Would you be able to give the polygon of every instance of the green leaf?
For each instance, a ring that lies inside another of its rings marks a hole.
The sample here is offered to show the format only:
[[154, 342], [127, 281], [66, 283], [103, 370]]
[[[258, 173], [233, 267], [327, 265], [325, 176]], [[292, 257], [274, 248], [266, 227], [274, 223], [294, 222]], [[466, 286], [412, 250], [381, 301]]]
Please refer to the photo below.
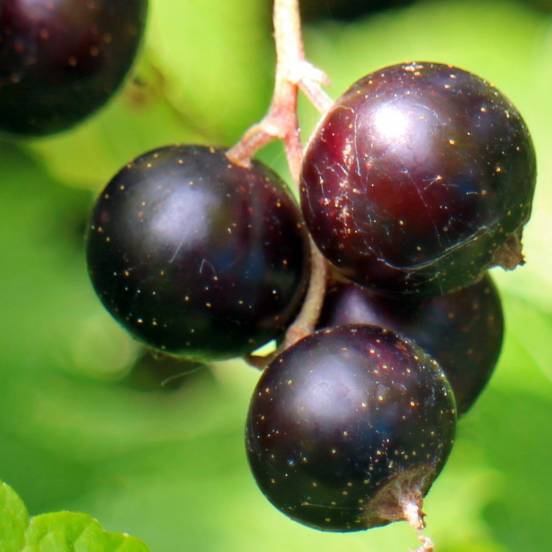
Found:
[[99, 522], [87, 514], [66, 512], [60, 512], [37, 516], [32, 519], [26, 534], [25, 545], [22, 552], [148, 552], [146, 545], [134, 538], [123, 534], [109, 533], [103, 530]]
[[21, 499], [7, 484], [0, 482], [0, 551], [5, 552], [149, 552], [149, 548], [141, 541], [126, 534], [105, 531], [97, 520], [86, 514], [67, 512], [52, 513], [35, 516], [30, 520], [25, 506]]
[[84, 514], [62, 512], [58, 513], [41, 515], [32, 519], [26, 534], [25, 545], [22, 552], [100, 552], [103, 548], [103, 532], [98, 522], [89, 516]]
[[126, 534], [105, 532], [104, 542], [105, 552], [148, 552], [149, 548], [143, 543], [134, 537]]
[[25, 535], [25, 531], [29, 523], [29, 519], [27, 511], [22, 501], [19, 497], [7, 484], [0, 482], [0, 549], [4, 552], [19, 552], [23, 546]]

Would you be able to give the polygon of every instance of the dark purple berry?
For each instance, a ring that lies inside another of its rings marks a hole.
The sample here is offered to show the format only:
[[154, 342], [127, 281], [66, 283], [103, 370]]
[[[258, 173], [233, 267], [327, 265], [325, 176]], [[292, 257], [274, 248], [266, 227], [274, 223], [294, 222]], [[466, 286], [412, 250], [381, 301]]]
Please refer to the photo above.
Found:
[[39, 135], [52, 133], [68, 128], [89, 115], [106, 102], [121, 84], [135, 57], [144, 29], [148, 0], [3, 0], [0, 4], [0, 130], [25, 135]]
[[96, 291], [109, 312], [138, 339], [154, 348], [193, 358], [228, 358], [248, 353], [281, 334], [300, 306], [308, 275], [308, 242], [299, 211], [284, 183], [270, 169], [256, 162], [248, 169], [231, 164], [223, 150], [198, 146], [170, 146], [147, 153], [129, 164], [114, 177], [102, 193], [93, 212], [88, 238], [87, 251], [89, 272]]
[[535, 153], [528, 130], [516, 108], [493, 86], [481, 78], [455, 67], [432, 63], [410, 63], [385, 68], [360, 79], [331, 108], [312, 137], [304, 158], [301, 191], [303, 212], [309, 229], [323, 254], [352, 280], [381, 292], [432, 295], [453, 291], [474, 283], [494, 264], [512, 269], [522, 261], [520, 240], [523, 226], [529, 219], [536, 175]]
[[263, 374], [254, 393], [248, 417], [246, 439], [250, 464], [260, 489], [278, 509], [298, 521], [321, 530], [352, 531], [365, 529], [405, 518], [408, 508], [420, 512], [422, 500], [445, 463], [453, 444], [456, 422], [454, 398], [448, 382], [438, 365], [415, 344], [381, 328], [369, 326], [343, 326], [316, 332], [285, 351], [272, 362]]
[[411, 298], [390, 298], [375, 294], [355, 284], [337, 284], [328, 290], [319, 322], [319, 328], [351, 324], [370, 324], [384, 327], [412, 339], [436, 360], [443, 369], [455, 394], [459, 414], [463, 414], [471, 407], [482, 391], [490, 378], [497, 362], [501, 350], [503, 334], [503, 315], [499, 295], [490, 277], [486, 276], [482, 281], [457, 292], [423, 300]]

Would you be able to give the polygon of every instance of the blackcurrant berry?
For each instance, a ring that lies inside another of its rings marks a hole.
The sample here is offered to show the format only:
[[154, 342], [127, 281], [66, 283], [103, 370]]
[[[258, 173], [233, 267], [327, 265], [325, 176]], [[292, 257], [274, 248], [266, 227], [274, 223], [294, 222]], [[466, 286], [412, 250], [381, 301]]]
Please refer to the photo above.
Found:
[[134, 59], [144, 30], [148, 0], [96, 0], [92, 2], [81, 0], [3, 0], [0, 4], [0, 130], [23, 135], [40, 135], [52, 133], [68, 128], [86, 117], [107, 101], [122, 82]]
[[499, 295], [490, 277], [486, 276], [482, 281], [456, 292], [423, 300], [408, 298], [395, 299], [375, 294], [355, 284], [340, 283], [328, 289], [318, 327], [328, 327], [349, 324], [371, 324], [384, 327], [412, 339], [438, 362], [444, 371], [455, 394], [459, 414], [465, 413], [473, 404], [484, 388], [492, 374], [501, 350], [503, 334], [503, 315]]
[[256, 162], [248, 169], [230, 163], [223, 150], [198, 146], [171, 146], [150, 152], [130, 163], [113, 178], [99, 198], [93, 213], [88, 236], [87, 253], [90, 276], [97, 293], [110, 313], [138, 339], [157, 349], [195, 358], [229, 358], [250, 352], [282, 333], [300, 306], [308, 275], [308, 242], [299, 211], [284, 183], [270, 169]]
[[445, 463], [453, 444], [456, 422], [454, 398], [448, 382], [438, 365], [417, 346], [387, 330], [371, 326], [342, 326], [316, 332], [285, 351], [272, 362], [263, 374], [255, 390], [249, 411], [246, 436], [248, 456], [253, 473], [262, 491], [278, 509], [298, 521], [318, 529], [338, 531], [356, 531], [407, 518], [406, 510], [420, 511], [422, 500]]
[[388, 67], [360, 79], [330, 109], [311, 139], [304, 158], [301, 191], [303, 213], [314, 239], [326, 257], [351, 279], [385, 293], [396, 292], [431, 295], [453, 291], [476, 282], [493, 264], [513, 268], [522, 261], [520, 240], [523, 226], [529, 219], [536, 175], [535, 153], [528, 130], [516, 108], [493, 86], [481, 78], [452, 66], [430, 63], [411, 63]]

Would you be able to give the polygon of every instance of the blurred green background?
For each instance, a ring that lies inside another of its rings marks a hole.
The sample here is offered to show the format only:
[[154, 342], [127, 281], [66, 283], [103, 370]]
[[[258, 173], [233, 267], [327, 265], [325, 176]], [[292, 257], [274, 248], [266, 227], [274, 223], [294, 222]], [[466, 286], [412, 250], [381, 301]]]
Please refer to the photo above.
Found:
[[[65, 509], [91, 512], [107, 529], [127, 531], [147, 541], [153, 552], [342, 551], [405, 551], [415, 546], [415, 537], [405, 523], [353, 535], [322, 534], [291, 522], [268, 504], [249, 475], [243, 444], [243, 429], [248, 400], [259, 373], [239, 363], [225, 363], [165, 381], [183, 368], [153, 361], [108, 318], [89, 286], [83, 256], [83, 233], [94, 196], [118, 168], [143, 151], [171, 142], [234, 143], [244, 129], [263, 115], [271, 96], [274, 61], [268, 0], [152, 0], [148, 38], [133, 78], [106, 109], [70, 133], [34, 142], [0, 141], [0, 245], [2, 264], [0, 284], [0, 477], [16, 489], [33, 513]], [[538, 155], [539, 178], [533, 216], [524, 236], [527, 265], [512, 273], [493, 271], [505, 302], [507, 334], [501, 361], [487, 392], [460, 424], [457, 444], [448, 465], [427, 498], [429, 531], [441, 552], [551, 551], [549, 531], [552, 504], [552, 190], [552, 8], [546, 0], [523, 1], [343, 2], [320, 0], [305, 3], [308, 58], [326, 70], [332, 79], [331, 94], [335, 97], [357, 78], [384, 65], [412, 59], [451, 62], [493, 81], [519, 108], [532, 131]], [[260, 156], [287, 177], [282, 149], [277, 143], [266, 148]], [[303, 101], [301, 115], [305, 137], [318, 119], [314, 110]]]

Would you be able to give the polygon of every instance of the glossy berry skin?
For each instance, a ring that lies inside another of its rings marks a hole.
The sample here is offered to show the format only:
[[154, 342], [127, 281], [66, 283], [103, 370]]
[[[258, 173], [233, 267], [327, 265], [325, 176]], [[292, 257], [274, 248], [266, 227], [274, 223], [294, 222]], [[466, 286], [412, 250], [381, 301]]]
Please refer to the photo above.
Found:
[[489, 275], [478, 283], [453, 293], [422, 300], [410, 298], [395, 299], [381, 296], [353, 283], [338, 283], [328, 290], [319, 322], [320, 328], [351, 324], [370, 324], [384, 327], [413, 340], [437, 361], [444, 371], [455, 394], [459, 414], [463, 414], [472, 406], [490, 379], [500, 354], [502, 344], [504, 323], [500, 297]]
[[273, 505], [292, 518], [314, 528], [335, 531], [356, 531], [404, 519], [404, 508], [399, 503], [403, 499], [421, 508], [421, 501], [445, 463], [453, 443], [456, 421], [454, 398], [448, 382], [438, 365], [413, 343], [400, 338], [392, 332], [372, 326], [343, 326], [316, 332], [285, 351], [271, 363], [261, 377], [253, 396], [248, 416], [246, 438], [250, 465], [260, 488]]
[[282, 333], [300, 306], [308, 276], [308, 242], [298, 208], [282, 181], [270, 169], [255, 161], [249, 169], [230, 164], [223, 150], [198, 146], [170, 146], [147, 153], [130, 163], [112, 179], [100, 196], [93, 212], [88, 235], [87, 250], [89, 273], [96, 291], [108, 311], [136, 338], [157, 349], [192, 358], [229, 358], [248, 353]]
[[144, 30], [148, 0], [3, 0], [0, 4], [0, 130], [15, 134], [35, 136], [53, 133], [69, 128], [89, 115], [106, 102], [120, 86], [134, 59]]
[[536, 177], [535, 153], [528, 130], [516, 108], [495, 88], [483, 79], [455, 67], [433, 63], [409, 63], [385, 68], [360, 79], [331, 108], [310, 140], [304, 159], [301, 190], [302, 206], [307, 225], [321, 251], [338, 269], [352, 280], [386, 294], [414, 294], [427, 296], [453, 291], [471, 284], [482, 277], [489, 266], [498, 264], [512, 269], [522, 261], [520, 241], [522, 228], [529, 218]]

